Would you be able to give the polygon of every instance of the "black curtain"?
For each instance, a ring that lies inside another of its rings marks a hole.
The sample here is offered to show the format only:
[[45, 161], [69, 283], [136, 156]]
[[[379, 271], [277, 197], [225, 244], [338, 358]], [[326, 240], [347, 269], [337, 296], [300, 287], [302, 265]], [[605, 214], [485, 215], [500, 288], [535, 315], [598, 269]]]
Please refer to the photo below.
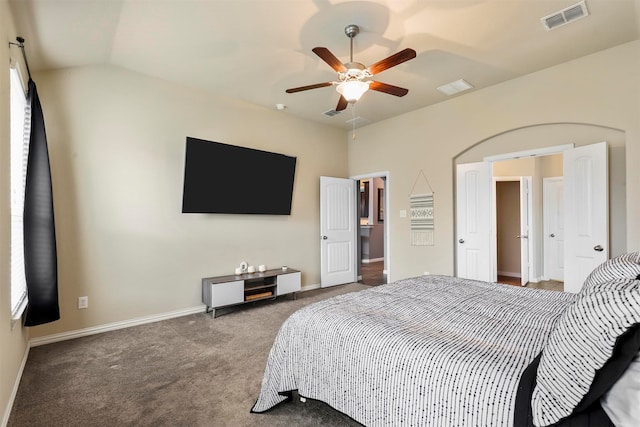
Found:
[[58, 320], [60, 316], [58, 301], [57, 266], [57, 258], [52, 189], [47, 141], [43, 114], [35, 83], [30, 78], [28, 86], [28, 95], [31, 108], [31, 125], [25, 189], [24, 220], [24, 247], [25, 273], [28, 297], [25, 326], [34, 326]]

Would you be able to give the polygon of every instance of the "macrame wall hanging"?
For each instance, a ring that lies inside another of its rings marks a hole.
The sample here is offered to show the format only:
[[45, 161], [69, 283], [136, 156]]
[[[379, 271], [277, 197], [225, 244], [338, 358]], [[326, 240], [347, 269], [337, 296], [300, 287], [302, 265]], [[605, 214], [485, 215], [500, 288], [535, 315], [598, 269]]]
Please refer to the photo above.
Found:
[[[410, 206], [410, 235], [411, 245], [416, 246], [430, 246], [434, 245], [434, 193], [423, 171], [424, 170], [420, 170], [409, 196]], [[428, 187], [427, 191], [415, 194], [416, 186], [421, 175]]]

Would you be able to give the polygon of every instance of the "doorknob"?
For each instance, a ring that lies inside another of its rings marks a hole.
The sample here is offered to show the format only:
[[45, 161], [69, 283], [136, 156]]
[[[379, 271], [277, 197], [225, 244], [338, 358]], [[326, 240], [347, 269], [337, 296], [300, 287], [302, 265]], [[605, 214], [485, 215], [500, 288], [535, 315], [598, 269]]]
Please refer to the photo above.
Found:
[[552, 238], [555, 237], [555, 233], [554, 235], [553, 233], [548, 236]]
[[459, 239], [459, 243], [463, 244], [464, 243], [465, 243], [464, 239], [460, 238], [462, 239]]
[[526, 239], [529, 237], [526, 235], [522, 235], [522, 236], [520, 235], [515, 236], [518, 238]]
[[323, 241], [324, 240], [327, 240], [329, 238], [326, 236], [322, 236]]
[[596, 251], [601, 252], [605, 249], [600, 245], [595, 245], [593, 249]]

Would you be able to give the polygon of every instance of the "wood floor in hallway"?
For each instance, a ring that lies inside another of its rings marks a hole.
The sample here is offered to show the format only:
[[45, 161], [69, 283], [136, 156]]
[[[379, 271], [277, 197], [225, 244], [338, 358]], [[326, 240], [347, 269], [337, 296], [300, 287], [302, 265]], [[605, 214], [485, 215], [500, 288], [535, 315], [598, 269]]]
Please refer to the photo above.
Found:
[[375, 286], [387, 283], [387, 278], [385, 273], [384, 275], [384, 261], [379, 261], [377, 262], [365, 263], [361, 263], [360, 268], [362, 279], [358, 281], [364, 285]]
[[[528, 282], [525, 286], [529, 288], [540, 289], [559, 291], [564, 291], [564, 283], [559, 281], [551, 280], [547, 281], [533, 282]], [[504, 276], [500, 275], [498, 277], [498, 283], [500, 283], [515, 286], [521, 286], [521, 281], [519, 277]]]
[[[378, 262], [364, 263], [360, 264], [360, 268], [362, 279], [358, 282], [369, 286], [376, 286], [387, 283], [387, 278], [384, 272], [384, 264], [383, 260]], [[537, 289], [543, 289], [557, 291], [564, 291], [564, 283], [559, 281], [550, 280], [548, 281], [542, 281], [535, 283], [529, 281], [525, 287]], [[498, 275], [498, 283], [514, 286], [520, 286], [520, 278], [516, 277]]]

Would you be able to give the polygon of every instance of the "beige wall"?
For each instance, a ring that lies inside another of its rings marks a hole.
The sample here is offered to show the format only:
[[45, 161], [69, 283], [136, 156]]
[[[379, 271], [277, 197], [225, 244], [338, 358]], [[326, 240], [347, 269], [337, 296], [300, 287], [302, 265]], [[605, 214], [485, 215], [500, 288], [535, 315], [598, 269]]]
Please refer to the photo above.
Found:
[[[623, 208], [626, 230], [623, 236], [617, 236], [617, 241], [625, 240], [624, 250], [640, 250], [640, 199], [633, 196], [640, 191], [640, 169], [635, 166], [640, 159], [640, 42], [633, 42], [504, 83], [453, 98], [448, 101], [361, 128], [355, 141], [349, 141], [349, 175], [363, 175], [380, 170], [389, 171], [386, 194], [390, 202], [387, 225], [390, 229], [390, 280], [422, 274], [424, 272], [454, 274], [454, 160], [476, 161], [484, 156], [569, 143], [581, 145], [607, 140], [616, 147], [609, 150], [615, 170], [620, 171], [620, 163], [626, 166], [622, 176], [614, 177], [624, 188], [625, 200], [612, 198], [612, 203]], [[409, 239], [409, 218], [400, 218], [399, 211], [408, 209], [408, 195], [420, 169], [424, 172], [435, 192], [435, 246], [411, 246]], [[477, 153], [468, 155], [476, 144]], [[492, 139], [495, 143], [483, 144]]]
[[[2, 425], [7, 421], [13, 394], [27, 349], [27, 329], [22, 327], [19, 322], [13, 324], [11, 317], [10, 274], [10, 112], [9, 77], [8, 69], [4, 68], [0, 74], [0, 284], [0, 350], [0, 406]], [[12, 61], [18, 61], [22, 62], [20, 50], [16, 47], [9, 48], [8, 41], [15, 41], [16, 36], [7, 1], [0, 1], [0, 38], [4, 42], [0, 44], [0, 57], [4, 58], [4, 67], [8, 65], [7, 58], [11, 57]]]
[[[224, 99], [111, 66], [91, 66], [41, 73], [35, 76], [45, 115], [51, 159], [58, 244], [61, 321], [32, 329], [31, 338], [196, 307], [201, 304], [201, 277], [231, 274], [243, 259], [251, 264], [273, 267], [287, 265], [302, 271], [303, 286], [319, 284], [319, 176], [347, 177], [347, 149], [344, 139], [345, 132], [300, 120], [279, 112], [249, 105], [237, 100]], [[291, 216], [192, 214], [181, 214], [185, 136], [194, 137], [298, 156]], [[78, 296], [89, 296], [89, 309], [77, 310]]]

